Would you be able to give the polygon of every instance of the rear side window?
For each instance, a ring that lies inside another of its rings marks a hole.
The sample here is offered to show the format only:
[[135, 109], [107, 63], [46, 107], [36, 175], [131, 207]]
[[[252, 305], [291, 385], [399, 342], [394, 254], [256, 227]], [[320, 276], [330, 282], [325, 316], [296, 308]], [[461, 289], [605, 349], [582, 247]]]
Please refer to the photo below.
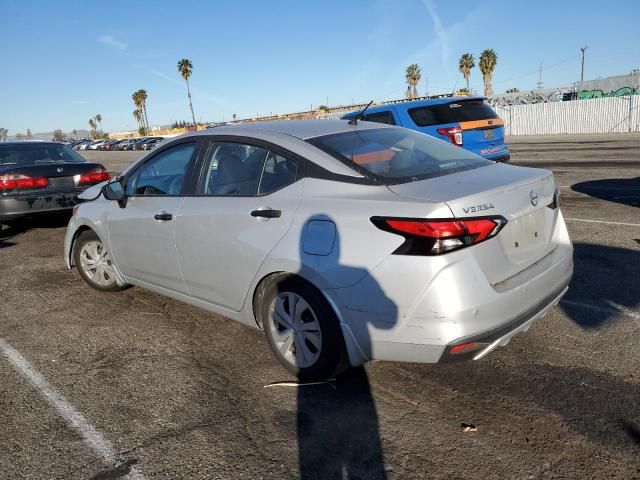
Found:
[[416, 125], [421, 127], [464, 122], [469, 121], [499, 118], [492, 108], [482, 100], [468, 100], [458, 102], [429, 106], [413, 108], [408, 110], [409, 115]]
[[364, 116], [363, 120], [367, 121], [380, 123], [392, 125], [396, 125], [395, 120], [391, 111], [384, 111], [382, 112], [377, 112], [369, 114]]
[[205, 194], [210, 195], [239, 196], [254, 196], [257, 192], [265, 159], [268, 153], [266, 149], [256, 146], [239, 143], [227, 142], [216, 142], [211, 145], [205, 171], [203, 189]]
[[297, 175], [297, 162], [270, 151], [267, 156], [263, 170], [258, 193], [262, 195], [270, 193], [280, 189], [296, 181]]
[[85, 163], [84, 158], [71, 149], [64, 145], [58, 144], [50, 144], [44, 143], [42, 144], [34, 143], [7, 145], [0, 145], [0, 165], [20, 165], [35, 164], [58, 163]]

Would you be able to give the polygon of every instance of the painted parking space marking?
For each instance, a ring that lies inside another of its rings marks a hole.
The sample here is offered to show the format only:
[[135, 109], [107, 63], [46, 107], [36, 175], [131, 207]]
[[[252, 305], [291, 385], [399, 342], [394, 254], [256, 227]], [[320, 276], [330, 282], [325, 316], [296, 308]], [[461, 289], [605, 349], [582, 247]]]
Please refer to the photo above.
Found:
[[565, 218], [566, 221], [580, 222], [591, 223], [605, 224], [610, 225], [614, 225], [631, 226], [640, 227], [640, 224], [635, 223], [615, 222], [611, 221], [595, 220], [589, 219], [569, 218]]
[[[0, 352], [18, 372], [23, 377], [31, 383], [47, 401], [69, 425], [81, 435], [85, 444], [91, 448], [96, 454], [100, 456], [107, 466], [116, 466], [120, 461], [112, 444], [102, 436], [100, 432], [52, 386], [46, 380], [28, 361], [24, 356], [0, 336]], [[122, 478], [133, 480], [144, 480], [144, 475], [133, 465], [127, 475]]]
[[575, 307], [593, 310], [609, 314], [622, 314], [627, 316], [635, 320], [640, 320], [640, 313], [634, 311], [628, 308], [624, 307], [620, 305], [615, 305], [611, 307], [601, 306], [595, 305], [588, 303], [562, 299], [560, 303], [571, 307]]

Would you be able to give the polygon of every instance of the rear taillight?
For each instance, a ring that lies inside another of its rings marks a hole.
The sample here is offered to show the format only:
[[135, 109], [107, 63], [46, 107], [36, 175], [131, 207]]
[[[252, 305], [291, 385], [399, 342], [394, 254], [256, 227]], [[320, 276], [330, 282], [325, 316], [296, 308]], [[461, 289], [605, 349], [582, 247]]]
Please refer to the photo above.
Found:
[[450, 128], [441, 128], [437, 129], [437, 132], [442, 135], [448, 137], [449, 141], [453, 144], [459, 146], [463, 146], [463, 138], [462, 129], [459, 127], [452, 127]]
[[79, 185], [102, 182], [110, 179], [111, 177], [107, 171], [102, 167], [98, 167], [86, 173], [75, 175], [74, 178], [74, 184]]
[[46, 188], [48, 185], [48, 179], [44, 177], [32, 177], [21, 174], [6, 174], [4, 175], [0, 175], [0, 190], [28, 189], [39, 188]]
[[462, 219], [430, 220], [422, 219], [379, 217], [372, 217], [371, 220], [379, 229], [403, 236], [406, 241], [392, 253], [403, 255], [438, 255], [462, 248], [477, 244], [495, 236], [507, 222], [503, 217], [497, 216]]

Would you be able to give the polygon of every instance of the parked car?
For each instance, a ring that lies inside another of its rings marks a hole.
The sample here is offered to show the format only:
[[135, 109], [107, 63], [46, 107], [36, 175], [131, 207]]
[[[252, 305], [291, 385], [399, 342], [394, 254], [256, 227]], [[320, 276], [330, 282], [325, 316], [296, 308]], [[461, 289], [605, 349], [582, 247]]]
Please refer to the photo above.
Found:
[[119, 148], [121, 150], [127, 151], [131, 150], [135, 150], [135, 147], [136, 143], [141, 139], [139, 138], [129, 138], [131, 139], [126, 139], [126, 141], [121, 144]]
[[91, 150], [99, 150], [102, 145], [108, 141], [106, 140], [96, 140], [89, 145], [88, 149]]
[[[361, 119], [368, 121], [400, 126], [416, 130], [457, 145], [493, 161], [506, 162], [510, 159], [509, 147], [504, 143], [504, 123], [486, 101], [486, 97], [445, 97], [414, 101], [398, 101], [368, 108]], [[341, 117], [350, 120], [360, 112], [352, 112]]]
[[142, 146], [143, 143], [147, 141], [150, 137], [142, 137], [138, 139], [132, 144], [132, 150], [142, 150], [141, 146]]
[[0, 142], [0, 222], [31, 214], [70, 209], [77, 204], [76, 196], [88, 187], [109, 179], [110, 176], [101, 164], [88, 162], [81, 156], [65, 145], [53, 142], [30, 142]]
[[270, 347], [283, 366], [303, 380], [328, 378], [346, 367], [375, 359], [435, 363], [481, 358], [544, 315], [565, 293], [573, 271], [572, 247], [558, 202], [558, 192], [551, 171], [493, 162], [414, 130], [364, 122], [353, 125], [338, 119], [245, 124], [205, 130], [168, 141], [130, 166], [117, 179], [86, 191], [81, 197], [99, 197], [76, 208], [65, 236], [65, 259], [92, 288], [114, 292], [132, 283], [264, 330]]
[[164, 138], [162, 137], [151, 137], [142, 142], [137, 145], [139, 150], [151, 150], [158, 144], [164, 140]]
[[84, 140], [75, 145], [74, 148], [76, 150], [86, 150], [91, 141], [87, 140]]

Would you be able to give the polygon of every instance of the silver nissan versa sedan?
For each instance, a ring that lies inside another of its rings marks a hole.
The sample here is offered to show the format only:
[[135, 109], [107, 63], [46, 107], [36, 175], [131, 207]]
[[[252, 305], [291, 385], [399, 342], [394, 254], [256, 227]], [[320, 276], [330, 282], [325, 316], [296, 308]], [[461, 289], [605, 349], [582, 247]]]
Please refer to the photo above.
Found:
[[327, 378], [347, 367], [375, 360], [435, 363], [481, 358], [531, 325], [563, 297], [573, 273], [572, 247], [558, 202], [558, 192], [551, 171], [494, 163], [451, 144], [412, 130], [375, 123], [339, 120], [309, 120], [225, 126], [189, 134], [164, 143], [109, 182], [88, 189], [70, 221], [65, 238], [65, 259], [91, 287], [109, 292], [134, 284], [264, 330], [276, 359], [302, 380]]

